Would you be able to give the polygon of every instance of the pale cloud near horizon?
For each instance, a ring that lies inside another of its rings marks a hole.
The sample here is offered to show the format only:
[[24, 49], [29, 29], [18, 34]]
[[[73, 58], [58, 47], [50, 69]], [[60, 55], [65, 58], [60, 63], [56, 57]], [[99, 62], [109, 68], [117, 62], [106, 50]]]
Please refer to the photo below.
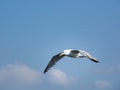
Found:
[[[77, 81], [76, 80], [76, 79], [70, 76], [69, 76], [61, 71], [62, 70], [57, 69], [53, 69], [47, 74], [49, 75], [48, 79], [50, 82], [62, 85], [69, 85]], [[57, 81], [57, 82], [56, 83], [56, 81]]]
[[7, 64], [6, 66], [1, 68], [0, 71], [0, 84], [8, 82], [6, 83], [11, 82], [18, 84], [17, 83], [20, 85], [24, 84], [25, 85], [31, 85], [36, 83], [40, 81], [41, 77], [41, 73], [36, 71], [29, 67], [23, 64]]
[[[61, 85], [65, 86], [70, 84], [73, 83], [74, 83], [75, 79], [67, 75], [63, 72], [57, 69], [54, 69], [47, 73], [43, 75], [41, 72], [33, 69], [24, 64], [8, 64], [5, 66], [0, 68], [0, 86], [5, 87], [6, 87], [7, 84], [9, 88], [14, 86], [17, 87], [23, 86], [27, 87], [33, 85], [40, 85], [44, 83], [52, 83], [54, 86], [54, 84]], [[46, 80], [42, 77], [44, 77], [48, 80]]]
[[115, 65], [117, 66], [111, 65], [104, 65], [106, 64], [102, 65], [98, 67], [94, 68], [93, 72], [96, 74], [100, 75], [99, 78], [100, 76], [100, 80], [96, 80], [93, 82], [93, 86], [97, 89], [107, 89], [119, 87], [118, 85], [117, 87], [117, 83], [115, 86], [115, 83], [119, 82], [119, 78], [115, 77], [116, 75], [117, 73], [117, 75], [120, 74], [120, 65]]
[[[47, 85], [54, 86], [58, 86], [62, 87], [61, 86], [66, 88], [66, 86], [68, 87], [72, 87], [77, 84], [80, 83], [84, 86], [78, 78], [70, 76], [71, 75], [68, 75], [62, 71], [58, 69], [52, 69], [48, 72], [45, 74], [44, 74], [40, 71], [34, 69], [24, 64], [20, 64], [16, 63], [18, 64], [8, 64], [2, 67], [0, 67], [0, 90], [1, 88], [1, 87], [6, 89], [2, 89], [2, 90], [6, 90], [12, 87], [16, 87], [16, 90], [19, 86], [20, 89], [24, 87], [28, 87], [29, 89], [30, 90], [30, 86], [36, 87], [36, 85], [40, 87], [40, 89], [43, 85], [45, 87]], [[92, 83], [90, 84], [95, 86], [94, 87], [98, 89], [98, 88], [101, 89], [101, 88], [103, 89], [107, 89], [111, 87], [112, 85], [112, 83], [108, 81], [107, 80], [109, 79], [104, 79], [102, 80], [96, 80]], [[107, 76], [110, 73], [117, 71], [119, 72], [120, 71], [120, 67], [119, 66], [113, 67], [109, 67], [105, 66], [107, 67], [103, 67], [98, 70], [98, 72], [93, 72], [96, 73], [108, 73]], [[26, 90], [25, 88], [24, 90]]]

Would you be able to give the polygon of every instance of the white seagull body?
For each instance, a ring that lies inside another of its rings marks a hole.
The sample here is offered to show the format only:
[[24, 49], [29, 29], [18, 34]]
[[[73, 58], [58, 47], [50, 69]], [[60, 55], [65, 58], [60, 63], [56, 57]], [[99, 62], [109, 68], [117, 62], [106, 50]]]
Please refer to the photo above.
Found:
[[99, 63], [99, 61], [97, 61], [97, 59], [92, 56], [87, 52], [82, 50], [76, 50], [69, 49], [65, 50], [62, 52], [52, 57], [52, 58], [45, 69], [44, 72], [45, 74], [54, 64], [55, 66], [55, 63], [65, 56], [71, 57], [74, 58], [82, 58], [86, 57], [91, 60], [97, 63]]

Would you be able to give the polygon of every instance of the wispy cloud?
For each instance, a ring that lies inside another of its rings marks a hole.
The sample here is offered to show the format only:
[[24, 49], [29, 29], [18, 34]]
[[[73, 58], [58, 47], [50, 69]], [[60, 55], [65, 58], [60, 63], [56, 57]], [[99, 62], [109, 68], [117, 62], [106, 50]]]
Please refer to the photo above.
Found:
[[117, 66], [106, 65], [102, 65], [100, 66], [92, 69], [94, 69], [94, 72], [100, 73], [109, 74], [115, 72], [119, 72], [120, 70], [120, 66], [119, 65]]
[[117, 67], [120, 72], [120, 65]]
[[109, 88], [111, 86], [110, 82], [103, 80], [99, 80], [94, 82], [95, 87], [100, 88]]

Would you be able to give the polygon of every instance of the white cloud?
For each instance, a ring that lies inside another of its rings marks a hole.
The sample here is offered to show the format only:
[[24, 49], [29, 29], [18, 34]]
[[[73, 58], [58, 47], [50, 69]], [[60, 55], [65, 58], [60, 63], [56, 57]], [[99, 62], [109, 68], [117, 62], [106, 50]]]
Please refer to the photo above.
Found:
[[75, 82], [76, 81], [75, 78], [72, 77], [67, 75], [67, 74], [64, 73], [60, 70], [56, 69], [52, 69], [48, 74], [49, 74], [48, 80], [53, 83], [54, 83], [62, 85], [69, 85]]
[[107, 88], [111, 86], [110, 82], [103, 80], [97, 80], [99, 81], [95, 81], [94, 85], [96, 86], [94, 87], [101, 88]]
[[43, 74], [39, 71], [37, 71], [31, 68], [24, 64], [8, 64], [5, 66], [0, 68], [0, 87], [6, 88], [2, 90], [6, 90], [7, 87], [7, 89], [9, 88], [16, 87], [14, 88], [22, 87], [20, 88], [32, 86], [35, 87], [35, 85], [38, 85], [39, 87], [46, 86], [46, 84], [50, 84], [54, 85], [54, 84], [66, 86], [69, 85], [75, 81], [75, 79], [67, 75], [63, 72], [57, 69], [50, 70], [48, 73], [44, 74]]
[[6, 65], [6, 66], [1, 68], [0, 71], [0, 84], [6, 83], [10, 83], [11, 85], [11, 81], [13, 84], [22, 85], [29, 85], [37, 83], [41, 78], [41, 73], [32, 69], [27, 66], [23, 64], [10, 64]]

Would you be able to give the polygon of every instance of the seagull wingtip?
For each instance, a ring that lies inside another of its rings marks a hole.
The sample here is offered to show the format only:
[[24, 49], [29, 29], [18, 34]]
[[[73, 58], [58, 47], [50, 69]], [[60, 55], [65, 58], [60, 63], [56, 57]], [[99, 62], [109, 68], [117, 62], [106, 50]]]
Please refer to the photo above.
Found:
[[96, 60], [95, 62], [97, 63], [101, 63], [100, 62]]
[[44, 70], [43, 74], [45, 74], [47, 71], [48, 70]]

